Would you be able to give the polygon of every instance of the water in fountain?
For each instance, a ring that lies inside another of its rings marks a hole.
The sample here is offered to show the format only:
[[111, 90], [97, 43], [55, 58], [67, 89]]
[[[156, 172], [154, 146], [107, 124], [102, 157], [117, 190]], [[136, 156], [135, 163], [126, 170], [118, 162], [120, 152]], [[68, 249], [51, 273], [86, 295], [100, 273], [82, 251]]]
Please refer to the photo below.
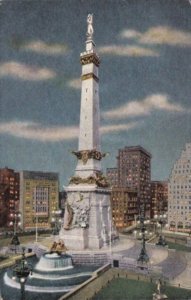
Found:
[[[94, 266], [79, 266], [73, 265], [71, 256], [65, 253], [50, 252], [43, 254], [38, 262], [36, 257], [34, 257], [29, 259], [30, 263], [32, 261], [34, 265], [33, 270], [32, 276], [29, 276], [25, 285], [26, 299], [35, 300], [38, 294], [41, 299], [52, 300], [60, 298], [58, 296], [62, 295], [67, 292], [76, 287], [88, 279], [92, 276], [92, 272], [98, 268]], [[4, 275], [3, 279], [2, 292], [4, 300], [16, 300], [20, 299], [20, 285], [18, 280], [13, 280], [12, 275], [12, 271], [10, 268]]]
[[65, 270], [73, 268], [72, 259], [72, 257], [71, 256], [66, 254], [50, 253], [45, 253], [40, 259], [35, 268], [37, 270], [46, 271]]

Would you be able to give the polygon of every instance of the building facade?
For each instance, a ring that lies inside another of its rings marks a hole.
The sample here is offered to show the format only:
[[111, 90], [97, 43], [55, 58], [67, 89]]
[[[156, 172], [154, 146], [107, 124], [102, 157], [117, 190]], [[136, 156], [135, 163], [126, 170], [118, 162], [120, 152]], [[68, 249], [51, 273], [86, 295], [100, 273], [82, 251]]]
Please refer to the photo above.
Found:
[[15, 213], [18, 212], [19, 206], [19, 173], [14, 171], [13, 169], [10, 169], [7, 167], [0, 169], [0, 227], [9, 227], [9, 224], [13, 221]]
[[182, 231], [187, 232], [191, 230], [191, 143], [187, 143], [179, 158], [175, 163], [172, 170], [169, 181], [168, 190], [168, 223], [171, 230]]
[[109, 183], [110, 183], [111, 187], [115, 187], [119, 186], [118, 181], [118, 168], [107, 168], [106, 173], [107, 178]]
[[20, 174], [20, 209], [22, 217], [22, 229], [25, 231], [33, 230], [37, 227], [39, 229], [47, 229], [51, 228], [51, 219], [53, 214], [52, 212], [58, 209], [59, 201], [59, 178], [57, 173], [53, 173], [29, 171], [21, 171]]
[[151, 181], [151, 218], [154, 218], [154, 215], [160, 215], [166, 213], [168, 208], [168, 182], [166, 181]]
[[137, 198], [137, 193], [135, 190], [127, 188], [118, 187], [114, 187], [112, 188], [111, 199], [111, 203], [112, 211], [113, 221], [116, 227], [119, 231], [121, 231], [125, 228], [129, 227], [135, 223], [135, 216], [138, 215]]
[[151, 170], [151, 157], [152, 157], [150, 153], [140, 146], [132, 146], [130, 147], [126, 147], [122, 149], [119, 149], [117, 160], [118, 162], [118, 180], [119, 186], [137, 190], [137, 202], [138, 210], [141, 204], [145, 204], [145, 212], [147, 216], [150, 216], [151, 197], [150, 194]]

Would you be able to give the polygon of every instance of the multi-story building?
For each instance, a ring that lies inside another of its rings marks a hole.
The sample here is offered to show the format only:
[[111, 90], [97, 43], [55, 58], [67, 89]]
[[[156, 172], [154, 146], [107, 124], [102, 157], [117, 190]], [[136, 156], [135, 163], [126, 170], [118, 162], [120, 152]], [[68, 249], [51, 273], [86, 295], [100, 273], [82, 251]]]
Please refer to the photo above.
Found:
[[113, 189], [112, 187], [111, 197], [111, 201], [112, 213], [113, 221], [115, 225], [118, 230], [122, 230], [127, 227], [133, 225], [135, 221], [135, 217], [138, 213], [137, 204], [137, 193], [135, 190], [127, 188], [118, 187], [114, 187]]
[[168, 194], [168, 182], [166, 181], [151, 181], [151, 218], [155, 217], [153, 216], [155, 215], [159, 215], [163, 214], [167, 212]]
[[14, 171], [13, 169], [10, 169], [7, 167], [0, 169], [0, 227], [8, 227], [11, 221], [13, 221], [14, 215], [16, 211], [17, 213], [19, 206], [19, 173]]
[[106, 174], [108, 181], [109, 182], [111, 187], [117, 187], [118, 185], [118, 168], [108, 168], [107, 167]]
[[172, 170], [169, 181], [168, 190], [168, 222], [171, 230], [182, 231], [191, 231], [191, 143], [187, 143], [179, 158], [175, 163]]
[[118, 160], [118, 180], [119, 186], [123, 187], [132, 188], [137, 190], [137, 204], [139, 210], [140, 205], [143, 204], [145, 205], [145, 212], [147, 216], [150, 216], [150, 207], [151, 201], [150, 192], [151, 170], [151, 154], [140, 146], [132, 146], [130, 147], [126, 147], [123, 149], [119, 149], [117, 160]]
[[58, 209], [59, 197], [59, 179], [57, 173], [40, 172], [30, 171], [21, 171], [20, 174], [20, 208], [22, 216], [22, 228], [24, 231], [33, 230], [37, 227], [39, 229], [47, 229], [51, 228], [51, 221], [53, 214], [52, 212]]
[[9, 200], [8, 202], [9, 196], [9, 189], [8, 185], [4, 184], [0, 184], [0, 227], [6, 227], [8, 224], [8, 220], [9, 212], [8, 207], [9, 209]]

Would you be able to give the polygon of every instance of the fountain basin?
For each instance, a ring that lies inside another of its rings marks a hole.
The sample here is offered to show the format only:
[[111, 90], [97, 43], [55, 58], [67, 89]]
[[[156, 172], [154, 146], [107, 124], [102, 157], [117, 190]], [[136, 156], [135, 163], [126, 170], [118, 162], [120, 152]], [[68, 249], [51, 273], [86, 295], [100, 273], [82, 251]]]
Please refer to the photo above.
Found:
[[57, 271], [70, 269], [73, 268], [72, 258], [71, 256], [67, 254], [50, 253], [46, 253], [41, 256], [40, 260], [37, 264], [35, 268], [35, 270], [46, 271], [44, 272], [49, 271], [49, 272], [57, 270]]
[[[93, 272], [98, 268], [95, 266], [87, 266], [73, 265], [71, 256], [67, 254], [49, 253], [45, 253], [38, 262], [36, 257], [29, 258], [28, 261], [34, 265], [33, 269], [32, 276], [29, 276], [26, 282], [25, 287], [26, 299], [32, 300], [35, 299], [41, 299], [52, 300], [57, 299], [63, 294], [68, 292], [76, 287], [91, 277]], [[20, 285], [19, 281], [12, 278], [12, 269], [10, 269], [4, 274], [3, 279], [2, 294], [3, 300], [20, 300]]]

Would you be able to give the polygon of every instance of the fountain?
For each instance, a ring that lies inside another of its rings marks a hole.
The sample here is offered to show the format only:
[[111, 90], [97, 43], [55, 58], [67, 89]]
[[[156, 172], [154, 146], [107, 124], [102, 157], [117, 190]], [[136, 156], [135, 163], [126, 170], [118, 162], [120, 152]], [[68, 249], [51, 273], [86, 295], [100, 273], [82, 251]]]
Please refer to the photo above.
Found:
[[[57, 272], [59, 270], [65, 270], [73, 268], [72, 259], [72, 257], [71, 256], [66, 254], [50, 253], [47, 253], [43, 254], [40, 260], [36, 266], [35, 269], [38, 270], [54, 271], [55, 271], [56, 268]], [[34, 277], [34, 274], [33, 275]]]
[[71, 269], [73, 268], [72, 257], [66, 253], [67, 247], [66, 249], [65, 245], [62, 240], [59, 240], [59, 242], [54, 242], [52, 246], [51, 247], [50, 252], [46, 253], [41, 256], [40, 260], [37, 264], [35, 268], [35, 270], [40, 271], [45, 270], [50, 272], [55, 270], [57, 271]]
[[[51, 247], [50, 251], [42, 255], [38, 262], [36, 257], [28, 259], [34, 265], [32, 273], [27, 280], [25, 284], [25, 288], [26, 298], [31, 300], [36, 299], [37, 293], [40, 295], [41, 299], [52, 299], [50, 300], [58, 299], [60, 296], [74, 288], [88, 279], [92, 276], [92, 272], [96, 270], [97, 267], [93, 266], [84, 266], [74, 265], [72, 260], [72, 256], [66, 254], [64, 243], [58, 242], [59, 243], [54, 242], [53, 246]], [[20, 284], [17, 278], [13, 277], [12, 269], [10, 269], [4, 274], [3, 281], [2, 294], [3, 300], [16, 300], [20, 299]]]

